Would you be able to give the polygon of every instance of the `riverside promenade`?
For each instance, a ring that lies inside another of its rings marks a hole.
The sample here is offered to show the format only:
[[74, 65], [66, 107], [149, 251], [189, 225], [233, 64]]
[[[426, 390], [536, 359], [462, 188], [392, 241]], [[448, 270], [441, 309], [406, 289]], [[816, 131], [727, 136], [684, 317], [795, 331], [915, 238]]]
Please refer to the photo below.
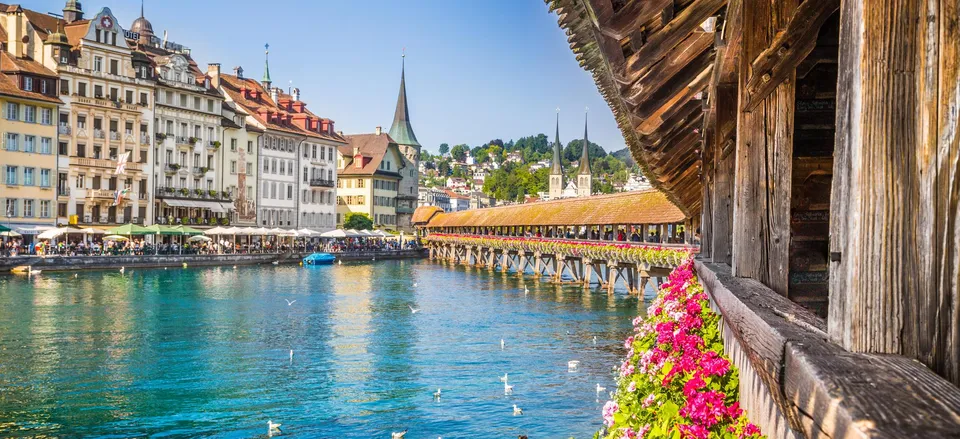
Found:
[[[0, 273], [7, 274], [16, 266], [32, 266], [33, 270], [52, 271], [100, 270], [118, 269], [122, 267], [133, 268], [148, 268], [193, 266], [222, 266], [267, 264], [275, 262], [282, 264], [297, 264], [311, 252], [284, 252], [286, 253], [174, 255], [129, 255], [107, 256], [21, 256], [0, 258]], [[354, 251], [330, 253], [342, 261], [366, 261], [392, 259], [416, 259], [425, 258], [428, 254], [426, 249], [409, 249], [403, 250]]]

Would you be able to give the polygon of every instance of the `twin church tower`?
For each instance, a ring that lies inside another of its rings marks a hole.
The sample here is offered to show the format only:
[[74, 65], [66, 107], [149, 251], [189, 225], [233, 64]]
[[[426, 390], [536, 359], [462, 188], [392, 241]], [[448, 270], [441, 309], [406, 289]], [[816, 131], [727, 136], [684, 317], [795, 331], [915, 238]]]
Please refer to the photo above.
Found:
[[587, 119], [585, 114], [584, 136], [582, 143], [582, 150], [577, 177], [576, 183], [571, 182], [570, 187], [564, 187], [564, 175], [562, 167], [562, 147], [559, 137], [559, 112], [558, 110], [555, 138], [553, 149], [552, 167], [549, 179], [549, 189], [548, 194], [550, 199], [555, 199], [571, 197], [584, 197], [592, 195], [592, 174], [589, 162], [589, 144], [587, 128]]

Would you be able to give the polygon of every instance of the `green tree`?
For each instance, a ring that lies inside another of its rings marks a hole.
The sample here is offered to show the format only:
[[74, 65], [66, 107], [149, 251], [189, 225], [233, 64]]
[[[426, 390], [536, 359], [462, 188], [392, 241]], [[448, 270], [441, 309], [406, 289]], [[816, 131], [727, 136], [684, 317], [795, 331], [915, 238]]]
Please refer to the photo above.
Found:
[[438, 162], [437, 167], [438, 175], [444, 178], [450, 175], [451, 169], [448, 161], [446, 160]]
[[446, 143], [441, 143], [438, 150], [439, 150], [440, 155], [443, 155], [450, 151], [450, 146]]
[[368, 214], [361, 212], [350, 212], [346, 214], [343, 226], [345, 229], [366, 230], [373, 230], [373, 221]]
[[462, 161], [465, 160], [467, 151], [471, 150], [468, 146], [464, 144], [455, 145], [450, 152], [453, 158], [458, 161]]

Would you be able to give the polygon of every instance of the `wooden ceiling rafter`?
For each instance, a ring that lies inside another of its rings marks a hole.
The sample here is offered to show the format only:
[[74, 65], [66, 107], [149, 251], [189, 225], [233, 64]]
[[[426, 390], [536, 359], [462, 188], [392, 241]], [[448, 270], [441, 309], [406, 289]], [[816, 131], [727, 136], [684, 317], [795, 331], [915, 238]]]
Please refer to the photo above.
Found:
[[704, 121], [712, 113], [704, 94], [714, 82], [717, 54], [714, 48], [718, 38], [713, 29], [701, 30], [702, 22], [727, 6], [727, 0], [631, 0], [615, 11], [612, 0], [545, 0], [560, 16], [560, 25], [566, 29], [571, 47], [581, 65], [592, 73], [601, 93], [610, 106], [632, 155], [653, 186], [661, 190], [688, 216], [696, 215], [702, 203], [701, 187]]

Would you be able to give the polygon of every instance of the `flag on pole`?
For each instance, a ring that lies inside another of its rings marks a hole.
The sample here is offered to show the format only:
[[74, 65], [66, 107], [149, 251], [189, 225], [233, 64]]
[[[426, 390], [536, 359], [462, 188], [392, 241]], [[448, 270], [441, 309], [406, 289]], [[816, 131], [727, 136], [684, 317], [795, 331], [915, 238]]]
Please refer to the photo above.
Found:
[[124, 189], [117, 190], [115, 193], [115, 197], [113, 205], [116, 206], [120, 205], [123, 201], [125, 197], [129, 194], [130, 190], [130, 188], [122, 188]]
[[123, 152], [118, 156], [116, 169], [115, 174], [121, 175], [125, 174], [126, 164], [128, 162], [131, 152]]

